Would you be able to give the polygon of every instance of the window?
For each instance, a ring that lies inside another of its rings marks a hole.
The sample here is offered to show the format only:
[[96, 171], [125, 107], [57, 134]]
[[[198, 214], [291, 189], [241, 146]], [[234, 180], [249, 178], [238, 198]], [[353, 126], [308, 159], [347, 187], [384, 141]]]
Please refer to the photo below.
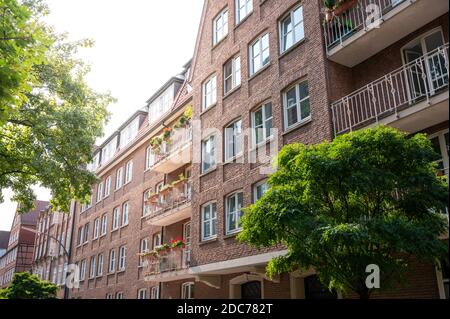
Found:
[[281, 54], [287, 50], [300, 41], [304, 38], [303, 8], [300, 6], [290, 12], [280, 23], [281, 48]]
[[242, 120], [239, 120], [228, 126], [225, 130], [225, 162], [239, 156], [242, 155], [243, 142], [242, 129]]
[[190, 246], [191, 238], [191, 224], [192, 223], [188, 222], [183, 225], [183, 238], [185, 242], [186, 247], [188, 247]]
[[241, 60], [239, 56], [228, 61], [224, 66], [224, 94], [226, 94], [241, 84]]
[[263, 142], [272, 137], [272, 128], [273, 122], [272, 107], [272, 103], [266, 103], [254, 112], [252, 114], [253, 139], [253, 145], [256, 146]]
[[284, 94], [284, 113], [285, 129], [288, 129], [298, 124], [310, 119], [310, 110], [309, 93], [308, 82], [304, 81], [287, 90]]
[[101, 236], [102, 236], [106, 235], [107, 229], [107, 214], [106, 214], [102, 216], [101, 223]]
[[103, 254], [99, 254], [98, 257], [97, 274], [97, 276], [102, 276], [103, 274], [103, 267], [104, 259]]
[[148, 108], [149, 109], [148, 116], [149, 120], [149, 124], [151, 125], [159, 120], [163, 115], [169, 111], [171, 106], [172, 106], [175, 94], [175, 84], [172, 85], [158, 97], [152, 101]]
[[215, 153], [215, 136], [210, 136], [210, 137], [203, 141], [202, 144], [202, 171], [203, 173], [214, 168], [216, 164]]
[[444, 295], [446, 299], [449, 299], [449, 263], [445, 260], [441, 260], [440, 263], [440, 269], [442, 277], [442, 283], [444, 291]]
[[116, 151], [117, 147], [117, 142], [118, 138], [116, 135], [102, 150], [102, 164], [103, 164], [109, 161], [114, 155]]
[[146, 150], [146, 162], [145, 169], [147, 170], [154, 166], [156, 158], [152, 148], [150, 147], [149, 146]]
[[95, 256], [91, 256], [90, 260], [89, 271], [89, 279], [91, 279], [95, 277], [96, 269], [95, 260]]
[[261, 299], [262, 295], [261, 282], [259, 281], [248, 281], [250, 282], [243, 283], [241, 286], [241, 299], [244, 300], [256, 300]]
[[213, 38], [213, 42], [214, 46], [216, 44], [225, 37], [228, 33], [228, 10], [226, 9], [220, 13], [214, 20], [213, 25], [214, 31]]
[[238, 24], [247, 16], [253, 11], [253, 0], [235, 0], [236, 2], [236, 24]]
[[143, 212], [142, 214], [144, 217], [149, 215], [151, 212], [151, 206], [148, 201], [149, 201], [151, 192], [151, 190], [148, 190], [144, 192], [143, 199]]
[[[140, 243], [140, 254], [146, 253], [149, 252], [149, 242], [147, 238], [143, 239], [142, 239]], [[140, 257], [139, 260], [139, 266], [144, 266], [144, 261], [143, 257]]]
[[216, 210], [216, 203], [212, 203], [205, 205], [202, 209], [202, 241], [209, 240], [217, 237], [216, 228], [217, 219]]
[[250, 47], [250, 75], [254, 74], [260, 70], [270, 62], [269, 41], [269, 34], [267, 33], [257, 39]]
[[126, 266], [126, 248], [125, 246], [121, 246], [119, 250], [119, 271], [124, 271]]
[[156, 247], [160, 246], [162, 244], [162, 240], [161, 233], [160, 233], [153, 235], [153, 250]]
[[214, 75], [206, 81], [204, 82], [203, 87], [203, 110], [205, 110], [215, 104], [217, 100], [217, 79], [216, 75]]
[[122, 148], [128, 144], [137, 136], [139, 128], [139, 117], [137, 117], [124, 129], [120, 132], [120, 148]]
[[116, 299], [124, 299], [124, 295], [123, 292], [117, 292], [116, 297]]
[[77, 236], [77, 246], [81, 245], [83, 242], [83, 227], [79, 227], [78, 229]]
[[95, 172], [99, 166], [100, 164], [100, 152], [98, 152], [94, 157], [92, 162], [87, 165], [87, 170], [92, 171], [90, 172]]
[[314, 275], [304, 278], [305, 300], [306, 299], [318, 300], [337, 299], [337, 294], [335, 291], [331, 291], [320, 282], [320, 280], [317, 275]]
[[116, 182], [115, 189], [117, 190], [121, 188], [122, 187], [123, 179], [123, 168], [119, 168], [117, 171], [116, 176]]
[[102, 182], [98, 184], [97, 193], [97, 202], [100, 202], [102, 200], [103, 192], [103, 182]]
[[96, 219], [95, 219], [94, 223], [94, 227], [93, 238], [94, 240], [98, 238], [99, 236], [100, 219], [98, 218]]
[[113, 299], [113, 294], [112, 293], [108, 293], [106, 296], [106, 299]]
[[126, 165], [125, 178], [125, 184], [131, 182], [133, 175], [133, 161], [129, 161]]
[[188, 283], [186, 283], [182, 284], [181, 299], [194, 299], [194, 283], [190, 282]]
[[111, 185], [111, 176], [108, 176], [105, 182], [105, 184], [104, 197], [108, 197], [110, 195]]
[[438, 167], [438, 176], [448, 175], [449, 171], [449, 133], [448, 129], [441, 131], [436, 133], [429, 136], [433, 147], [437, 155], [436, 160]]
[[240, 224], [240, 220], [243, 214], [242, 210], [243, 204], [243, 192], [238, 192], [226, 198], [226, 234], [230, 234], [238, 232], [241, 228]]
[[266, 180], [258, 183], [254, 186], [253, 195], [254, 202], [258, 201], [266, 192], [268, 189], [269, 188]]
[[86, 261], [85, 259], [81, 261], [81, 263], [79, 273], [79, 278], [81, 281], [85, 279], [86, 267]]
[[119, 228], [119, 209], [117, 206], [113, 211], [113, 215], [112, 230], [115, 230]]
[[109, 269], [108, 267], [109, 273], [113, 273], [115, 271], [115, 267], [116, 253], [114, 249], [113, 248], [110, 252], [109, 261]]
[[87, 243], [89, 240], [89, 223], [87, 223], [84, 228], [84, 243]]
[[147, 299], [147, 289], [145, 288], [140, 289], [138, 290], [138, 294], [137, 299]]
[[154, 286], [156, 287], [152, 287], [151, 290], [151, 299], [159, 299], [159, 286]]
[[128, 225], [129, 207], [129, 203], [127, 202], [123, 204], [122, 209], [122, 214], [121, 225], [122, 227]]

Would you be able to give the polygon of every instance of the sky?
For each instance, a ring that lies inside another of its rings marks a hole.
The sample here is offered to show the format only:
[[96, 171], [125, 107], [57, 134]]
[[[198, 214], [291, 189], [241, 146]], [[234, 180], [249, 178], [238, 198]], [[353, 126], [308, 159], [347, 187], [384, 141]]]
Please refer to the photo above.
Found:
[[[105, 128], [105, 136], [98, 143], [111, 134], [138, 109], [142, 108], [148, 98], [172, 76], [176, 75], [182, 71], [182, 66], [192, 58], [204, 0], [166, 0], [162, 1], [148, 0], [46, 0], [51, 12], [46, 21], [55, 27], [57, 33], [67, 32], [70, 40], [89, 38], [95, 41], [95, 47], [80, 51], [80, 56], [91, 65], [91, 71], [86, 78], [89, 85], [99, 92], [110, 92], [119, 101], [108, 108], [111, 115], [110, 121]], [[16, 204], [10, 201], [11, 191], [4, 192], [5, 202], [0, 205], [0, 230], [9, 230], [15, 213]], [[35, 188], [38, 199], [47, 200], [51, 197], [47, 189]]]

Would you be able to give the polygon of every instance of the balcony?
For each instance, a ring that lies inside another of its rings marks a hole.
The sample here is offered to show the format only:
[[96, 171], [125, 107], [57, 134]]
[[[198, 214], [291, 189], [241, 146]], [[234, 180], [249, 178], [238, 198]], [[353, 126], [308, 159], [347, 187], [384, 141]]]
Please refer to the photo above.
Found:
[[166, 251], [156, 254], [150, 254], [144, 257], [144, 266], [147, 268], [144, 276], [145, 281], [162, 282], [185, 279], [193, 276], [188, 274], [190, 264], [191, 250], [179, 248], [175, 249], [171, 248]]
[[147, 218], [149, 223], [155, 226], [167, 226], [191, 217], [191, 209], [192, 187], [189, 180], [179, 182], [175, 185], [171, 185], [158, 193], [151, 196], [148, 200], [146, 204], [148, 208], [148, 213]]
[[174, 132], [170, 139], [162, 144], [157, 153], [154, 164], [152, 169], [157, 172], [168, 174], [192, 162], [192, 127], [187, 128], [179, 129]]
[[331, 104], [331, 109], [335, 135], [337, 135], [379, 123], [387, 124], [407, 132], [413, 133], [449, 119], [448, 100], [449, 70], [448, 43], [388, 74], [377, 80], [370, 83], [354, 92]]
[[[348, 67], [352, 67], [362, 62], [421, 27], [448, 12], [449, 7], [448, 1], [438, 0], [359, 0], [357, 4], [340, 15], [334, 17], [330, 22], [325, 22], [324, 29], [325, 44], [328, 57], [330, 60]], [[378, 10], [379, 25], [370, 17], [374, 16], [373, 10]]]

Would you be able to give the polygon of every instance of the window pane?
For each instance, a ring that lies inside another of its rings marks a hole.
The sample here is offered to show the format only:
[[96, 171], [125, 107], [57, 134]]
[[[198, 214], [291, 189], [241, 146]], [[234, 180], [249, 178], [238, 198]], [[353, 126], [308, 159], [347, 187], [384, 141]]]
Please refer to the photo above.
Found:
[[300, 103], [301, 113], [301, 118], [304, 119], [310, 116], [310, 108], [309, 99], [306, 100]]
[[298, 122], [297, 109], [296, 107], [292, 107], [287, 110], [287, 116], [288, 126], [290, 126]]
[[297, 103], [296, 91], [296, 87], [295, 87], [291, 89], [286, 93], [287, 101], [287, 108], [289, 108], [293, 106]]
[[309, 92], [308, 83], [306, 82], [302, 82], [304, 83], [299, 84], [300, 98], [301, 99], [303, 99], [309, 96]]

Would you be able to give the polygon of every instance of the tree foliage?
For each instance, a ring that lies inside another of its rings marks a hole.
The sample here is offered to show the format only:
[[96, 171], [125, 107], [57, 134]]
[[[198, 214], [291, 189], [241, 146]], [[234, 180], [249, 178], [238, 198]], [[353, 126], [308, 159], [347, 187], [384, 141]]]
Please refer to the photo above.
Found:
[[54, 285], [47, 281], [42, 281], [36, 276], [26, 272], [22, 273], [15, 273], [12, 281], [10, 286], [0, 291], [0, 299], [55, 299], [58, 289], [57, 285]]
[[381, 272], [381, 289], [389, 288], [394, 282], [402, 278], [413, 257], [422, 261], [435, 263], [437, 259], [448, 255], [448, 245], [439, 239], [448, 229], [447, 220], [441, 213], [448, 203], [448, 190], [446, 181], [437, 177], [435, 161], [437, 156], [426, 136], [421, 133], [411, 137], [392, 128], [380, 126], [339, 136], [334, 141], [308, 146], [299, 144], [287, 145], [280, 152], [277, 159], [278, 171], [271, 176], [269, 182], [270, 188], [258, 202], [246, 209], [242, 220], [243, 230], [238, 239], [258, 247], [268, 247], [283, 243], [288, 249], [288, 255], [270, 261], [267, 270], [269, 275], [296, 270], [315, 269], [323, 283], [331, 289], [356, 292], [363, 298], [368, 298], [373, 291], [368, 289], [365, 284], [367, 276], [366, 267], [371, 264], [379, 265]]
[[77, 56], [78, 49], [92, 46], [92, 41], [86, 40], [75, 42], [68, 42], [65, 35], [57, 35], [39, 19], [49, 11], [40, 0], [27, 0], [20, 3], [16, 0], [0, 0], [0, 7], [7, 19], [2, 21], [0, 37], [0, 109], [3, 119], [0, 123], [0, 201], [2, 200], [1, 191], [10, 187], [14, 193], [13, 199], [19, 203], [21, 212], [27, 211], [32, 207], [35, 197], [31, 187], [37, 185], [50, 189], [52, 193], [52, 204], [57, 209], [67, 211], [71, 199], [86, 200], [90, 194], [92, 185], [95, 181], [95, 176], [83, 168], [92, 160], [92, 148], [97, 138], [102, 136], [103, 128], [108, 116], [106, 106], [113, 101], [109, 94], [100, 94], [92, 90], [85, 82], [84, 78], [89, 69]]

